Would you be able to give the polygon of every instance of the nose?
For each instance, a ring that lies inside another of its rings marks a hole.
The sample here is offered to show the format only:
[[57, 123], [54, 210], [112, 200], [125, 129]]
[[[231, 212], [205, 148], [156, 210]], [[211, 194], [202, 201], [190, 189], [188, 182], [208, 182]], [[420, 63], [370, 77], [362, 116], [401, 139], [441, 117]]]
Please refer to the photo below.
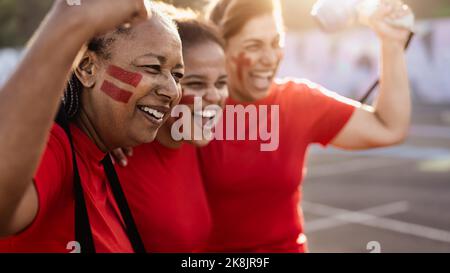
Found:
[[262, 64], [267, 67], [274, 67], [279, 61], [279, 57], [280, 55], [277, 49], [270, 48], [263, 51], [260, 59]]
[[219, 89], [215, 87], [210, 87], [212, 88], [209, 88], [204, 96], [204, 100], [210, 103], [214, 103], [214, 104], [218, 103], [222, 100], [222, 96], [220, 91]]
[[157, 89], [156, 94], [168, 103], [173, 103], [177, 101], [181, 98], [181, 88], [179, 84], [177, 83], [173, 77], [168, 77], [166, 81]]

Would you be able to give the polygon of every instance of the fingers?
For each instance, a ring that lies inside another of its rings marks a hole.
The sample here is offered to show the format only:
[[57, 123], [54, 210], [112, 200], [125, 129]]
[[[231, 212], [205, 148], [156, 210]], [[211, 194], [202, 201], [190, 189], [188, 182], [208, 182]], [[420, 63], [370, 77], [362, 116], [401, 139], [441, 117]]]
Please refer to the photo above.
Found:
[[137, 0], [135, 1], [136, 5], [135, 12], [132, 17], [129, 24], [134, 25], [147, 20], [151, 18], [152, 14], [150, 13], [150, 9], [147, 9], [146, 5], [144, 0]]
[[380, 4], [380, 8], [377, 15], [383, 17], [391, 19], [397, 19], [405, 16], [412, 12], [408, 5], [404, 4], [402, 1], [398, 0], [382, 0]]
[[136, 6], [134, 10], [135, 10], [129, 20], [123, 24], [122, 23], [121, 28], [126, 29], [130, 28], [140, 23], [150, 19], [151, 17], [150, 9], [147, 9], [147, 8], [144, 2], [147, 2], [143, 0], [136, 0], [135, 3]]
[[388, 38], [392, 38], [401, 41], [406, 40], [409, 33], [412, 29], [414, 24], [414, 16], [412, 10], [400, 0], [380, 0], [378, 8], [374, 15], [369, 19], [369, 23], [372, 27], [379, 35], [381, 37]]
[[133, 148], [124, 148], [123, 150], [126, 156], [128, 157], [132, 157], [133, 155]]
[[112, 150], [111, 154], [115, 162], [117, 162], [120, 166], [125, 167], [128, 165], [128, 160], [126, 155], [123, 149], [117, 149], [113, 151]]
[[403, 5], [397, 9], [389, 15], [389, 18], [394, 20], [400, 18], [401, 18], [411, 13], [412, 12], [408, 5]]
[[147, 8], [147, 3], [149, 3], [149, 2], [141, 0], [139, 0], [138, 3], [138, 11], [137, 15], [138, 17], [143, 19], [146, 20], [150, 19], [152, 15], [151, 12], [151, 10], [148, 6]]

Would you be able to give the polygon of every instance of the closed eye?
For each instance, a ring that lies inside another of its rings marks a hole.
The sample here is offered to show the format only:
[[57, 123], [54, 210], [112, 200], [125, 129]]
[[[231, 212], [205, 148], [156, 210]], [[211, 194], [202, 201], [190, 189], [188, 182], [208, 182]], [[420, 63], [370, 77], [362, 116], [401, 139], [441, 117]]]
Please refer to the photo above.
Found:
[[253, 45], [248, 45], [244, 48], [248, 51], [255, 51], [259, 50], [260, 46], [257, 44], [251, 44]]
[[216, 83], [216, 88], [221, 89], [226, 87], [227, 85], [227, 81], [221, 81]]
[[146, 65], [142, 66], [138, 66], [142, 68], [143, 68], [148, 72], [152, 74], [157, 74], [161, 73], [161, 66], [159, 65]]
[[204, 83], [200, 82], [190, 82], [185, 84], [183, 84], [191, 89], [198, 90], [206, 88], [206, 85]]

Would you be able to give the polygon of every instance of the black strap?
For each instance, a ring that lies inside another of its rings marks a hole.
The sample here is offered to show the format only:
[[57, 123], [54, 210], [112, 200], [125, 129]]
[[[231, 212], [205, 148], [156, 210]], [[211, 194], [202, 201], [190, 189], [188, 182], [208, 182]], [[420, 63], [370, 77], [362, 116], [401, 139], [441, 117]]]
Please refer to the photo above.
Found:
[[67, 135], [71, 146], [73, 166], [74, 193], [75, 195], [75, 240], [80, 244], [81, 248], [81, 252], [89, 254], [96, 252], [90, 223], [85, 200], [84, 193], [78, 169], [72, 137], [70, 130], [68, 119], [65, 112], [64, 107], [61, 107], [56, 118], [56, 122], [63, 128]]
[[102, 162], [115, 199], [119, 208], [124, 221], [126, 226], [126, 231], [129, 239], [133, 248], [136, 253], [146, 253], [145, 247], [143, 243], [139, 233], [130, 209], [124, 193], [115, 170], [111, 159], [108, 154]]
[[[361, 103], [366, 103], [370, 96], [373, 92], [378, 86], [380, 82], [380, 81], [378, 78], [370, 87], [365, 94], [360, 100]], [[412, 32], [411, 32], [408, 38], [407, 42], [405, 46], [405, 49], [409, 49], [408, 48], [411, 42], [413, 37], [414, 37], [414, 33]]]
[[[68, 136], [71, 147], [73, 161], [75, 204], [75, 240], [80, 244], [82, 253], [88, 253], [86, 254], [96, 253], [92, 232], [85, 200], [84, 193], [78, 168], [72, 136], [70, 130], [69, 121], [65, 112], [64, 107], [61, 107], [56, 118], [57, 124], [61, 126]], [[125, 223], [127, 235], [133, 248], [136, 253], [145, 253], [146, 251], [133, 218], [116, 172], [111, 159], [108, 154], [102, 162], [115, 199]]]

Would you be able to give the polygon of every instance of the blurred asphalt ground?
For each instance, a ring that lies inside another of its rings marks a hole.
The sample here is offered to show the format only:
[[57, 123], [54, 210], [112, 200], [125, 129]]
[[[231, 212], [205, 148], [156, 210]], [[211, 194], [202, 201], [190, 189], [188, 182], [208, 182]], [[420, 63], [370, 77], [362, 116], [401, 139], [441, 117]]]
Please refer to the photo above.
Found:
[[399, 252], [450, 252], [450, 105], [416, 106], [414, 110], [413, 124], [408, 141], [401, 146], [364, 152], [344, 152], [333, 149], [323, 149], [317, 146], [310, 150], [307, 178], [304, 183], [303, 210], [306, 221], [305, 226], [311, 252], [348, 252], [367, 253], [370, 241], [384, 253]]

